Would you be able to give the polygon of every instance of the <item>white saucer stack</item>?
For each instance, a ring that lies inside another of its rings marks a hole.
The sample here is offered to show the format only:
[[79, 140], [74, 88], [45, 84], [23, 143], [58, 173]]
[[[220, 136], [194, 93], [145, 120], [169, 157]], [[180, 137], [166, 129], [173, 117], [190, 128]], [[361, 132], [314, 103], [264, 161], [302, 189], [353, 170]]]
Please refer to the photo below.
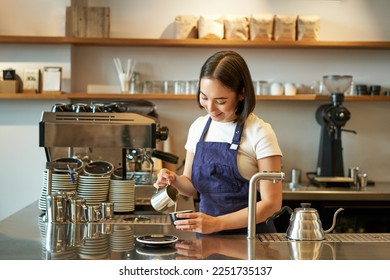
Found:
[[121, 180], [111, 179], [110, 182], [109, 201], [114, 203], [114, 212], [127, 212], [134, 211], [135, 205], [135, 180]]
[[114, 224], [113, 227], [113, 231], [111, 235], [110, 236], [110, 243], [111, 251], [114, 252], [124, 252], [129, 251], [133, 249], [135, 244], [134, 237], [134, 230], [133, 226], [129, 225]]
[[107, 201], [108, 194], [110, 187], [110, 175], [106, 176], [95, 176], [79, 175], [79, 184], [77, 194], [86, 200], [87, 204], [96, 204]]
[[85, 241], [83, 245], [78, 248], [78, 255], [80, 259], [90, 260], [105, 259], [109, 259], [110, 253], [110, 249], [109, 236], [107, 235], [101, 235], [103, 236], [95, 237], [90, 239], [90, 238], [85, 239]]

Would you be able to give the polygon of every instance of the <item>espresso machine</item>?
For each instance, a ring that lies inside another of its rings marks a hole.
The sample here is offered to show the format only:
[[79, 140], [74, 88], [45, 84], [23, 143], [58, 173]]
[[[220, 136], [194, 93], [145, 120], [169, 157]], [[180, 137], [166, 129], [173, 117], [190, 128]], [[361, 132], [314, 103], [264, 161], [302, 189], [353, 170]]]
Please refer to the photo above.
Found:
[[323, 82], [325, 87], [331, 94], [331, 103], [322, 105], [316, 110], [316, 120], [321, 126], [321, 134], [318, 158], [316, 173], [312, 181], [315, 185], [328, 186], [334, 186], [338, 187], [343, 186], [350, 186], [354, 179], [345, 176], [343, 162], [342, 131], [351, 132], [356, 134], [356, 132], [351, 130], [343, 129], [351, 116], [350, 112], [343, 105], [345, 91], [351, 86], [352, 76], [345, 76], [331, 75], [329, 76], [323, 76]]
[[[161, 126], [153, 103], [145, 100], [133, 100], [131, 101], [113, 101], [105, 103], [94, 103], [54, 104], [51, 111], [43, 112], [39, 126], [39, 146], [44, 147], [47, 161], [51, 162], [57, 158], [79, 158], [86, 162], [101, 160], [110, 161], [115, 167], [114, 176], [129, 179], [129, 175], [134, 177], [135, 172], [140, 172], [141, 165], [146, 162], [152, 167], [147, 170], [153, 172], [153, 158], [157, 158], [170, 163], [177, 163], [178, 157], [174, 155], [156, 150], [157, 143], [167, 139], [169, 132], [169, 128]], [[148, 184], [150, 184], [152, 174], [148, 174]]]

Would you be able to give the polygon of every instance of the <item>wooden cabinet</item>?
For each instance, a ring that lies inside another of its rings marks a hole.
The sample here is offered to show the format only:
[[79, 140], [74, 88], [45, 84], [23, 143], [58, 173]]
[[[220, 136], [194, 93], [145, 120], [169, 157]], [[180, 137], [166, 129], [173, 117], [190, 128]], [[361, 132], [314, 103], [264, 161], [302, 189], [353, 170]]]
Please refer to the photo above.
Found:
[[[367, 233], [385, 233], [390, 231], [390, 207], [388, 202], [384, 201], [353, 201], [333, 200], [326, 201], [310, 200], [302, 202], [311, 203], [311, 207], [317, 209], [324, 229], [325, 230], [329, 229], [333, 222], [333, 216], [337, 209], [342, 208], [345, 210], [338, 214], [334, 231], [338, 233], [364, 232]], [[279, 232], [286, 232], [289, 224], [290, 215], [286, 212], [274, 221], [278, 231]], [[283, 200], [283, 206], [288, 206], [293, 209], [301, 207], [301, 201], [291, 200]]]

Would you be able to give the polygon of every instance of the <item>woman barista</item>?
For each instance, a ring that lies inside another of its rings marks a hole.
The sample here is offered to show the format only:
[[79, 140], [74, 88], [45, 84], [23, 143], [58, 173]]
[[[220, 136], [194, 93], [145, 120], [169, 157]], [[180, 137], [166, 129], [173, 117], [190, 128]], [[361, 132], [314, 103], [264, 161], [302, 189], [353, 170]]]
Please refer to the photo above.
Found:
[[[216, 53], [206, 60], [201, 69], [197, 99], [201, 108], [205, 109], [207, 114], [196, 119], [190, 127], [186, 144], [186, 157], [183, 175], [179, 175], [167, 169], [160, 170], [154, 186], [161, 189], [170, 183], [184, 196], [193, 196], [199, 192], [200, 201], [199, 212], [178, 214], [178, 217], [187, 218], [175, 222], [176, 229], [191, 231], [203, 234], [229, 234], [246, 233], [247, 221], [249, 180], [255, 173], [265, 171], [280, 171], [282, 154], [272, 127], [253, 114], [256, 101], [250, 72], [245, 61], [238, 53], [231, 51], [222, 51]], [[257, 233], [275, 232], [274, 224], [264, 224], [265, 220], [280, 209], [282, 201], [282, 183], [265, 180], [260, 182], [256, 212]]]

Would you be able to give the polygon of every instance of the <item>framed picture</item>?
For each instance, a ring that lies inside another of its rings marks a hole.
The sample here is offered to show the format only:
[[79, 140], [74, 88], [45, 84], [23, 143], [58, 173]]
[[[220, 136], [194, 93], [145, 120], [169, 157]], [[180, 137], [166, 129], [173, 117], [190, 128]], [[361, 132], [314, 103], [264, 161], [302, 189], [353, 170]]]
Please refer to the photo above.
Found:
[[43, 77], [42, 92], [61, 92], [62, 76], [62, 67], [44, 67], [43, 73]]
[[23, 91], [27, 92], [31, 92], [38, 93], [40, 90], [39, 85], [40, 87], [40, 71], [38, 68], [34, 69], [26, 69], [24, 70], [23, 83]]

